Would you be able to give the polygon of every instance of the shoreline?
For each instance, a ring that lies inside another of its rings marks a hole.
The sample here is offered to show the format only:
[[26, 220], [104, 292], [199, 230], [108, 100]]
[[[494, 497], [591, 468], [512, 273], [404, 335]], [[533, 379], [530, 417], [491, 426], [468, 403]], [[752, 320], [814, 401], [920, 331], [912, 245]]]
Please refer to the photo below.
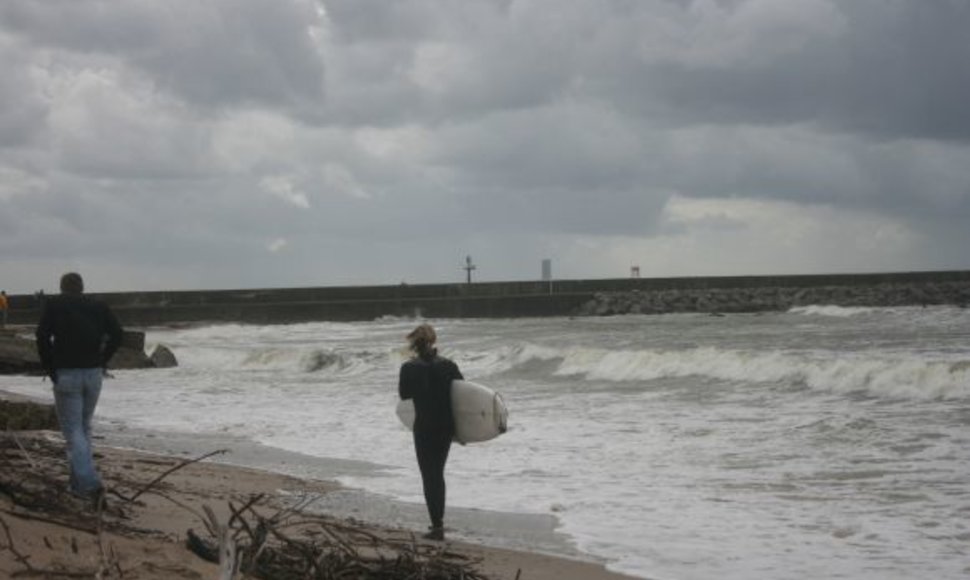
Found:
[[[95, 444], [113, 448], [183, 458], [198, 456], [217, 449], [229, 449], [228, 453], [212, 458], [210, 462], [226, 466], [257, 470], [308, 481], [324, 483], [333, 487], [316, 499], [311, 511], [341, 518], [351, 518], [370, 524], [423, 532], [427, 525], [427, 513], [424, 504], [404, 501], [358, 488], [342, 485], [336, 477], [378, 473], [384, 466], [367, 462], [307, 455], [268, 446], [240, 437], [150, 431], [101, 424], [95, 427]], [[449, 539], [503, 549], [522, 549], [534, 553], [603, 565], [607, 563], [577, 549], [567, 535], [557, 531], [558, 519], [553, 515], [506, 512], [448, 505], [447, 519]]]
[[[220, 449], [229, 449], [229, 453], [184, 467], [169, 477], [177, 490], [168, 492], [184, 504], [199, 507], [217, 502], [239, 501], [248, 494], [264, 493], [277, 503], [314, 500], [307, 514], [351, 522], [375, 534], [409, 536], [423, 532], [427, 520], [424, 505], [409, 504], [342, 486], [332, 478], [320, 477], [328, 471], [372, 470], [379, 467], [369, 463], [312, 457], [284, 451], [237, 438], [165, 433], [128, 429], [102, 421], [95, 426], [94, 444], [98, 463], [108, 485], [121, 474], [129, 477], [141, 467], [156, 471], [162, 466], [189, 460]], [[631, 580], [637, 578], [608, 570], [605, 564], [572, 548], [564, 535], [555, 532], [555, 518], [450, 507], [448, 549], [480, 562], [479, 571], [491, 578], [515, 578], [520, 569], [522, 580]], [[169, 571], [158, 576], [139, 574], [135, 578], [175, 578], [216, 577], [213, 572], [200, 573], [198, 569], [217, 568], [185, 550], [184, 538], [188, 528], [204, 529], [202, 522], [185, 512], [174, 511], [165, 501], [148, 501], [135, 519], [140, 527], [168, 539], [167, 545], [157, 546], [158, 539], [119, 537], [113, 539], [143, 560], [151, 552], [166, 563], [152, 565]], [[33, 563], [55, 562], [63, 553], [45, 546], [58, 531], [6, 517], [19, 552], [28, 555]], [[50, 431], [24, 431], [17, 434], [25, 440], [37, 438], [62, 446], [60, 434]], [[0, 551], [0, 572], [12, 573], [20, 568], [8, 551]], [[193, 572], [173, 573], [172, 562], [183, 562]], [[0, 511], [10, 514], [4, 495], [0, 494]], [[60, 471], [66, 483], [66, 464], [58, 459]], [[481, 534], [466, 533], [468, 528], [484, 530]], [[505, 545], [496, 540], [501, 534], [506, 537]]]

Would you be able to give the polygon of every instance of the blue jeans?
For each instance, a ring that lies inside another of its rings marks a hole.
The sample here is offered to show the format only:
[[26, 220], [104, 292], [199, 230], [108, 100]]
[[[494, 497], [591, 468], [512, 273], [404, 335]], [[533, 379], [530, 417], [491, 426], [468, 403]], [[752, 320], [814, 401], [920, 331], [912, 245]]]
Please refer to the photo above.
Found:
[[100, 395], [102, 384], [102, 368], [81, 368], [79, 369], [57, 369], [57, 381], [53, 388], [56, 410], [62, 433], [65, 439], [70, 470], [70, 487], [72, 492], [81, 495], [91, 494], [101, 488], [102, 484], [94, 464], [91, 440], [91, 422]]

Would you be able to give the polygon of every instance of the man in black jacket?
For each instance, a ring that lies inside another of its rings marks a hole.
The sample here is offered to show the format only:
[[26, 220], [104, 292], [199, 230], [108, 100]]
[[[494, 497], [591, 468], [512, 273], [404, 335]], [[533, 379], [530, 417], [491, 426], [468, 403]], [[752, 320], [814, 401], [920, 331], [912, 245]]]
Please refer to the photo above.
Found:
[[62, 276], [60, 283], [61, 295], [47, 299], [36, 333], [37, 347], [41, 362], [52, 382], [57, 416], [66, 442], [70, 473], [70, 489], [77, 496], [98, 499], [103, 493], [101, 479], [94, 465], [91, 441], [91, 422], [101, 389], [102, 381], [108, 362], [121, 344], [122, 329], [107, 305], [83, 295], [83, 281], [80, 275], [72, 272]]

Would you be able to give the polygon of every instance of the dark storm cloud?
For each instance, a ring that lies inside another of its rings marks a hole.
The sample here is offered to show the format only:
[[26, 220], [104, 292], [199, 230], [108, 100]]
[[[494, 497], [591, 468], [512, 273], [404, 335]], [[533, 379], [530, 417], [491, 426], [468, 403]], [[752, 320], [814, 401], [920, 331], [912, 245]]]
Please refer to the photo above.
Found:
[[[965, 31], [970, 18], [970, 3], [947, 0], [928, 2], [887, 2], [863, 0], [833, 4], [828, 26], [802, 38], [799, 46], [785, 46], [784, 40], [761, 31], [764, 37], [745, 57], [727, 66], [717, 61], [692, 61], [681, 58], [643, 67], [643, 79], [651, 78], [647, 92], [653, 93], [663, 106], [686, 122], [773, 124], [814, 122], [831, 131], [869, 134], [876, 138], [912, 138], [970, 140], [970, 117], [965, 111], [970, 95], [970, 47]], [[636, 86], [626, 88], [636, 93]]]
[[11, 0], [0, 5], [0, 15], [8, 31], [20, 35], [32, 46], [79, 53], [96, 53], [109, 55], [144, 73], [159, 87], [202, 106], [213, 107], [248, 104], [288, 107], [300, 110], [310, 107], [322, 96], [323, 76], [322, 62], [311, 33], [321, 24], [316, 3], [310, 1], [224, 0], [173, 4], [140, 0], [120, 3], [106, 0], [75, 0], [46, 2]]
[[[270, 285], [462, 275], [456, 264], [467, 251], [493, 267], [493, 278], [532, 275], [539, 258], [569, 256], [573, 275], [621, 275], [644, 254], [680, 273], [750, 273], [750, 265], [850, 269], [875, 263], [915, 270], [922, 264], [967, 264], [955, 246], [970, 243], [962, 224], [970, 214], [970, 76], [969, 3], [959, 0], [609, 0], [581, 2], [554, 0], [323, 0], [211, 0], [173, 3], [150, 0], [5, 0], [0, 12], [0, 246], [48, 268], [96, 259], [106, 263], [104, 274], [120, 280], [129, 268], [165, 287]], [[881, 243], [834, 257], [831, 246], [849, 246], [868, 237]], [[791, 224], [794, 258], [777, 241]]]
[[[438, 160], [475, 183], [485, 183], [514, 197], [531, 190], [548, 204], [557, 204], [563, 188], [578, 192], [599, 187], [628, 189], [632, 179], [645, 191], [677, 190], [687, 195], [742, 195], [850, 205], [888, 211], [917, 212], [968, 206], [965, 141], [970, 122], [962, 104], [970, 101], [970, 47], [962, 30], [970, 18], [970, 4], [955, 2], [804, 2], [643, 2], [474, 4], [477, 10], [433, 11], [424, 2], [383, 11], [368, 3], [327, 2], [339, 51], [361, 55], [387, 41], [395, 46], [392, 59], [375, 69], [369, 97], [351, 98], [335, 87], [329, 106], [366, 120], [371, 106], [383, 111], [373, 117], [380, 123], [450, 121], [440, 134], [448, 140], [456, 121], [470, 135]], [[573, 118], [591, 107], [617, 115], [634, 138], [603, 146], [595, 123], [583, 131], [569, 131]], [[940, 164], [928, 159], [927, 140], [952, 141]], [[685, 130], [708, 142], [684, 152], [678, 133]], [[506, 118], [521, 110], [521, 126], [506, 127]], [[423, 65], [428, 67], [431, 86], [421, 86]], [[937, 182], [930, 174], [932, 166], [948, 177]], [[607, 231], [615, 225], [604, 220], [600, 228]], [[389, 24], [400, 15], [402, 26]], [[521, 138], [531, 127], [533, 138]]]

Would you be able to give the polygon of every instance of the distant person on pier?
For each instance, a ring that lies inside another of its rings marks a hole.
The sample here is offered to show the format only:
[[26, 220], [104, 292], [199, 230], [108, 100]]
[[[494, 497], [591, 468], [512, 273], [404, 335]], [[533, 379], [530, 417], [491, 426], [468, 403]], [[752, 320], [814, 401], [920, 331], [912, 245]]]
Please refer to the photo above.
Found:
[[63, 275], [60, 281], [61, 294], [47, 299], [36, 333], [37, 348], [42, 365], [52, 382], [57, 415], [66, 444], [70, 473], [70, 490], [77, 496], [94, 501], [95, 505], [102, 501], [103, 485], [94, 463], [91, 439], [91, 425], [109, 360], [119, 347], [122, 339], [122, 328], [107, 305], [83, 295], [83, 281], [80, 275], [72, 272]]
[[8, 299], [5, 290], [0, 290], [0, 328], [5, 328], [7, 322], [7, 318], [9, 305]]
[[431, 522], [430, 531], [423, 536], [427, 539], [443, 540], [446, 490], [444, 471], [455, 429], [451, 403], [451, 382], [464, 378], [455, 362], [437, 355], [435, 330], [429, 324], [422, 324], [406, 336], [414, 358], [402, 364], [399, 379], [399, 395], [401, 399], [413, 399], [415, 410], [413, 436], [417, 459], [422, 478], [424, 494]]

